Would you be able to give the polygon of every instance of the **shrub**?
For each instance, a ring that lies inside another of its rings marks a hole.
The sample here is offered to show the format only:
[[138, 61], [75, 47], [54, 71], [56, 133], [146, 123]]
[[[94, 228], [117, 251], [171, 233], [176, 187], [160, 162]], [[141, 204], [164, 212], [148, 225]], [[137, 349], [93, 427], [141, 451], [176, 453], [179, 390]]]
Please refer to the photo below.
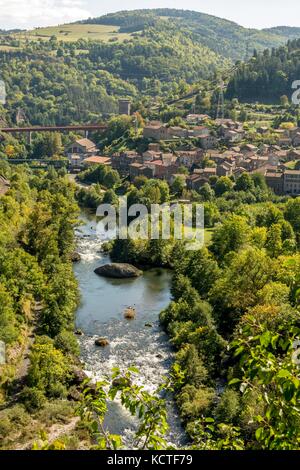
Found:
[[65, 330], [62, 331], [62, 332], [58, 334], [55, 338], [54, 344], [55, 348], [67, 354], [78, 356], [80, 351], [79, 350], [79, 346], [76, 338], [72, 332]]
[[23, 400], [26, 410], [30, 412], [34, 411], [41, 408], [45, 404], [46, 400], [46, 398], [43, 392], [39, 389], [35, 387], [30, 388], [30, 387], [25, 386], [21, 394], [21, 399]]
[[235, 391], [230, 389], [226, 389], [222, 395], [219, 403], [217, 407], [215, 412], [217, 420], [222, 423], [232, 423], [238, 415], [240, 410], [239, 397], [238, 393]]

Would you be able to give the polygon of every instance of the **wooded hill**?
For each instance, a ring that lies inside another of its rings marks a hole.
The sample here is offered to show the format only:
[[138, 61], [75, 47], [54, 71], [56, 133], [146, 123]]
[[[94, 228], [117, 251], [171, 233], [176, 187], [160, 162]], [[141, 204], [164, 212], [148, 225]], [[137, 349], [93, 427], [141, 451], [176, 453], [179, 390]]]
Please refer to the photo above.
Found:
[[112, 25], [120, 27], [119, 33], [145, 32], [151, 28], [157, 30], [163, 30], [170, 31], [170, 26], [176, 27], [177, 31], [189, 37], [198, 44], [208, 47], [215, 52], [225, 57], [235, 60], [243, 59], [250, 56], [254, 49], [262, 50], [266, 48], [276, 47], [286, 43], [290, 39], [294, 39], [300, 37], [300, 28], [285, 27], [283, 26], [262, 30], [245, 28], [234, 22], [203, 13], [193, 11], [172, 9], [153, 9], [151, 10], [146, 10], [124, 11], [86, 20], [81, 22], [83, 24], [93, 24]]
[[293, 81], [298, 80], [300, 76], [300, 39], [289, 41], [288, 44], [277, 49], [266, 50], [262, 53], [255, 52], [251, 60], [247, 63], [241, 63], [231, 80], [228, 87], [227, 94], [227, 99], [238, 98], [240, 101], [249, 102], [259, 101], [267, 103], [279, 103], [281, 97], [285, 95], [290, 99], [293, 92], [292, 85]]
[[[284, 90], [283, 80], [273, 72], [274, 67], [281, 67], [281, 57], [285, 50], [286, 41], [300, 36], [300, 28], [279, 27], [266, 30], [245, 29], [233, 22], [196, 12], [170, 9], [157, 9], [115, 13], [74, 24], [39, 29], [26, 33], [0, 34], [0, 55], [1, 77], [7, 85], [7, 102], [5, 114], [0, 106], [0, 115], [9, 123], [14, 124], [17, 109], [21, 107], [31, 124], [57, 124], [96, 121], [112, 113], [117, 113], [117, 97], [129, 97], [135, 104], [134, 109], [148, 109], [149, 103], [168, 102], [190, 92], [192, 86], [199, 84], [210, 87], [224, 70], [229, 70], [236, 59], [243, 60], [251, 56], [255, 47], [259, 57], [268, 57], [259, 53], [266, 48], [281, 47], [278, 53], [268, 53], [272, 57], [279, 58], [271, 70], [272, 80], [277, 80], [274, 93], [277, 97], [277, 90]], [[231, 86], [228, 96], [236, 96], [247, 99], [255, 95], [257, 100], [265, 101], [269, 98], [261, 86], [259, 96], [254, 92], [249, 95]]]

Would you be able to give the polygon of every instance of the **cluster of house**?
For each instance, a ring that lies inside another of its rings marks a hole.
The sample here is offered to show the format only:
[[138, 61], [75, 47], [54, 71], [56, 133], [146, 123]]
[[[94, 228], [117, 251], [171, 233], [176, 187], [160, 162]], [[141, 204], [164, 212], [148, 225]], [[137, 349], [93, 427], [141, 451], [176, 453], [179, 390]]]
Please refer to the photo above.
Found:
[[[221, 140], [229, 144], [241, 142], [246, 136], [246, 132], [242, 123], [234, 121], [230, 119], [215, 119], [214, 124], [216, 130], [213, 130], [205, 124], [210, 116], [193, 114], [186, 117], [186, 121], [187, 127], [171, 126], [169, 127], [158, 121], [151, 122], [144, 127], [143, 133], [144, 137], [153, 140], [170, 140], [180, 138], [198, 138], [201, 148], [206, 149], [216, 148]], [[300, 146], [300, 128], [295, 127], [288, 129], [280, 129], [271, 131], [276, 135], [278, 145], [282, 147], [296, 147]], [[262, 126], [257, 129], [258, 134], [266, 134], [271, 130], [267, 127]]]
[[207, 149], [216, 147], [218, 143], [218, 139], [216, 135], [214, 135], [208, 127], [204, 125], [194, 125], [189, 128], [185, 128], [178, 126], [171, 126], [169, 127], [158, 121], [153, 121], [145, 126], [143, 130], [143, 134], [144, 138], [154, 141], [158, 141], [178, 139], [182, 139], [195, 138], [199, 139], [202, 148]]
[[158, 121], [151, 122], [144, 127], [143, 134], [145, 138], [158, 141], [161, 140], [169, 140], [181, 138], [187, 139], [190, 138], [197, 138], [200, 144], [201, 148], [206, 149], [216, 148], [221, 140], [230, 143], [241, 142], [246, 135], [246, 132], [243, 128], [243, 124], [229, 119], [218, 119], [214, 121], [214, 123], [216, 130], [213, 130], [205, 124], [209, 118], [209, 116], [200, 114], [191, 114], [186, 117], [186, 127], [172, 126], [169, 127]]
[[[289, 150], [283, 150], [277, 145], [269, 146], [264, 144], [259, 148], [251, 144], [246, 144], [240, 147], [236, 146], [223, 152], [213, 149], [205, 150], [201, 148], [193, 150], [179, 150], [175, 154], [162, 152], [158, 143], [150, 143], [147, 151], [140, 154], [135, 151], [128, 151], [113, 155], [111, 159], [111, 166], [124, 176], [129, 176], [132, 182], [138, 176], [163, 179], [171, 184], [178, 175], [185, 180], [187, 188], [198, 191], [205, 183], [209, 182], [211, 177], [232, 176], [236, 178], [245, 173], [260, 173], [264, 175], [269, 186], [277, 194], [300, 194], [300, 171], [288, 170], [285, 165], [289, 161], [300, 160], [300, 151], [295, 149]], [[189, 170], [187, 175], [181, 173], [182, 166]]]
[[[178, 127], [168, 127], [160, 123], [151, 123], [144, 128], [144, 136], [152, 141], [145, 152], [129, 151], [113, 154], [111, 158], [99, 155], [99, 151], [94, 143], [87, 138], [79, 139], [70, 145], [66, 152], [71, 167], [80, 168], [100, 164], [108, 165], [119, 172], [122, 176], [127, 177], [132, 181], [139, 176], [144, 176], [148, 178], [157, 178], [165, 180], [171, 184], [178, 175], [185, 180], [187, 189], [198, 190], [213, 177], [227, 176], [237, 178], [243, 173], [260, 173], [265, 176], [267, 184], [277, 195], [286, 194], [296, 195], [300, 194], [300, 171], [288, 169], [285, 164], [290, 161], [300, 161], [300, 150], [293, 148], [300, 146], [300, 128], [279, 131], [283, 142], [290, 138], [285, 150], [285, 145], [268, 145], [264, 144], [259, 146], [239, 143], [245, 135], [242, 124], [228, 119], [215, 120], [218, 129], [217, 136], [213, 135], [203, 123], [208, 119], [208, 115], [200, 115], [195, 114], [187, 116], [186, 121], [192, 124], [191, 130]], [[166, 153], [162, 151], [158, 141], [171, 138], [191, 136], [191, 135], [199, 137], [201, 147], [191, 150], [179, 150], [174, 153]], [[217, 144], [220, 139], [228, 141], [228, 149], [224, 151], [217, 149]], [[182, 166], [188, 170], [186, 176], [182, 171]], [[262, 128], [257, 130], [263, 134], [267, 128]], [[288, 149], [289, 145], [293, 149]]]

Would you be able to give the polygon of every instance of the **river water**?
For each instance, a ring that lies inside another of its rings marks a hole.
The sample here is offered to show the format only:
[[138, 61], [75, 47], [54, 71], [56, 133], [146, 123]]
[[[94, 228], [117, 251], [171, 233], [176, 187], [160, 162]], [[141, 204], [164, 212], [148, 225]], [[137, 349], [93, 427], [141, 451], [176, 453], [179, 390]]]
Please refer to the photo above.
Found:
[[[84, 214], [82, 218], [83, 224], [76, 232], [77, 244], [77, 250], [82, 260], [74, 265], [75, 274], [79, 282], [81, 294], [81, 304], [77, 312], [76, 325], [85, 334], [79, 338], [81, 350], [81, 358], [85, 365], [85, 370], [90, 377], [95, 380], [103, 378], [111, 373], [112, 368], [116, 366], [124, 370], [131, 366], [136, 366], [140, 372], [136, 382], [143, 385], [148, 391], [154, 391], [168, 373], [173, 360], [174, 353], [171, 348], [167, 336], [159, 326], [158, 316], [160, 311], [167, 306], [170, 300], [170, 288], [171, 274], [168, 270], [154, 269], [144, 272], [143, 276], [136, 279], [123, 280], [109, 279], [98, 276], [93, 272], [95, 268], [110, 262], [109, 256], [101, 252], [102, 239], [97, 235], [95, 218]], [[117, 402], [111, 406], [105, 423], [111, 432], [121, 434], [124, 442], [129, 448], [132, 444], [132, 437], [137, 424], [135, 420]], [[166, 399], [170, 429], [168, 438], [169, 442], [176, 446], [182, 445], [186, 441], [172, 396], [167, 396]], [[130, 306], [135, 307], [137, 314], [134, 320], [124, 320], [124, 310]], [[110, 344], [105, 348], [96, 347], [94, 342], [97, 337], [106, 337]]]

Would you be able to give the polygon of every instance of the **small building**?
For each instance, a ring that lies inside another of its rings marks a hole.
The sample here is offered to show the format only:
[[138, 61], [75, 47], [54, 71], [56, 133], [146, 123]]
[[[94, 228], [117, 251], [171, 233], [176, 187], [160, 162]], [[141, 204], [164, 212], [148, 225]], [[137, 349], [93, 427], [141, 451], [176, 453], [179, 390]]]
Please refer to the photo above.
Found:
[[294, 137], [292, 141], [293, 145], [295, 146], [293, 147], [297, 147], [300, 146], [300, 132], [297, 132]]
[[235, 131], [236, 130], [226, 129], [223, 134], [224, 136], [224, 138], [227, 142], [232, 143], [239, 142], [241, 139], [241, 134]]
[[89, 139], [87, 138], [83, 138], [77, 140], [70, 145], [67, 150], [67, 155], [72, 154], [76, 154], [83, 157], [82, 160], [85, 156], [92, 155], [96, 155], [98, 151], [96, 144]]
[[217, 166], [216, 172], [217, 176], [221, 177], [222, 176], [231, 176], [233, 173], [233, 165], [229, 163], [225, 162]]
[[183, 165], [187, 168], [192, 168], [192, 166], [200, 162], [202, 158], [201, 153], [200, 154], [198, 150], [195, 150], [191, 151], [179, 151], [178, 154], [178, 158], [177, 160], [179, 165]]
[[92, 156], [83, 160], [83, 165], [87, 166], [96, 165], [100, 165], [111, 166], [112, 162], [111, 163], [111, 158], [102, 156]]
[[142, 154], [144, 164], [146, 162], [150, 162], [161, 158], [162, 153], [159, 150], [159, 152], [152, 150], [149, 149]]
[[300, 195], [300, 171], [298, 170], [285, 170], [283, 174], [283, 190], [285, 194], [296, 195]]
[[218, 139], [216, 137], [209, 134], [205, 134], [207, 135], [200, 136], [199, 139], [201, 146], [204, 149], [212, 149], [216, 147], [218, 143]]
[[131, 101], [127, 99], [120, 99], [119, 102], [119, 114], [122, 115], [128, 115], [128, 117], [131, 113]]
[[172, 126], [174, 127], [169, 127], [169, 136], [171, 136], [173, 138], [187, 138], [188, 136], [188, 130], [184, 128], [177, 126]]
[[251, 153], [256, 153], [258, 151], [258, 147], [254, 145], [250, 144], [246, 144], [241, 148], [241, 152], [244, 154]]
[[205, 126], [194, 126], [189, 132], [189, 136], [192, 137], [199, 138], [197, 137], [205, 136], [209, 134], [209, 129]]
[[69, 154], [68, 157], [69, 162], [69, 166], [72, 168], [80, 168], [83, 160], [83, 157], [78, 155], [79, 154]]
[[199, 191], [199, 190], [204, 184], [208, 183], [208, 178], [204, 177], [203, 175], [197, 174], [193, 174], [191, 175], [186, 178], [187, 189], [192, 190]]
[[278, 144], [283, 147], [288, 147], [292, 145], [293, 143], [292, 139], [289, 137], [283, 136], [278, 139]]
[[167, 140], [170, 138], [169, 129], [162, 124], [150, 124], [145, 126], [143, 130], [143, 134], [144, 138], [156, 140]]
[[113, 155], [111, 159], [112, 164], [112, 168], [118, 171], [123, 175], [127, 175], [129, 172], [130, 165], [134, 163], [142, 163], [142, 158], [139, 154], [134, 151], [125, 151], [127, 152], [122, 152], [119, 154]]
[[152, 169], [147, 166], [144, 165], [139, 163], [134, 163], [129, 166], [129, 172], [130, 180], [133, 181], [136, 177], [140, 176], [144, 176], [148, 178], [153, 178], [153, 173]]
[[265, 175], [265, 178], [267, 186], [272, 189], [275, 194], [278, 195], [282, 195], [284, 190], [283, 181], [283, 173], [281, 172], [275, 172], [267, 171]]
[[194, 174], [200, 175], [208, 179], [212, 176], [216, 176], [216, 167], [207, 167], [203, 169], [196, 169], [194, 170]]
[[190, 114], [186, 117], [186, 121], [190, 124], [199, 124], [206, 121], [206, 120], [211, 119], [209, 115], [205, 114]]

